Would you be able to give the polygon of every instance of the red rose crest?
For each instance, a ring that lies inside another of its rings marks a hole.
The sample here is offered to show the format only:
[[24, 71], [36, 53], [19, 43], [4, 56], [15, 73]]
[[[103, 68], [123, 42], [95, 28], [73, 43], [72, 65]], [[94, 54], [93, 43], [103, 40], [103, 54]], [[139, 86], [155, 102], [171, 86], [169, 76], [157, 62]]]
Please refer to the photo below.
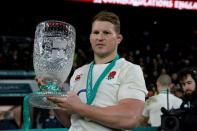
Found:
[[80, 80], [81, 76], [81, 75], [82, 74], [78, 75], [75, 77], [75, 81], [76, 81]]
[[107, 79], [109, 80], [114, 78], [116, 74], [116, 71], [111, 71], [109, 74]]

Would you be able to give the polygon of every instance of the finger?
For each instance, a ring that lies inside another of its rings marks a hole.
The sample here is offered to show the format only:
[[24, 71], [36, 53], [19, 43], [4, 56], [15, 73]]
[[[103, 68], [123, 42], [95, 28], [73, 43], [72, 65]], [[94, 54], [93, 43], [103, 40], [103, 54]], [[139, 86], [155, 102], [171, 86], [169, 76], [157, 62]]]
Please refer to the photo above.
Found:
[[55, 103], [64, 103], [65, 102], [67, 98], [65, 97], [60, 97], [48, 96], [47, 99]]
[[53, 96], [52, 96], [48, 96], [47, 99], [51, 101], [55, 101], [53, 102], [58, 101], [58, 98]]
[[64, 88], [64, 84], [62, 83], [59, 85], [62, 90]]
[[73, 91], [69, 91], [66, 93], [70, 96], [77, 94]]
[[56, 97], [47, 97], [47, 101], [48, 100], [56, 104], [60, 102], [59, 101]]
[[35, 79], [39, 86], [46, 84], [45, 83], [43, 78], [41, 77], [35, 77]]

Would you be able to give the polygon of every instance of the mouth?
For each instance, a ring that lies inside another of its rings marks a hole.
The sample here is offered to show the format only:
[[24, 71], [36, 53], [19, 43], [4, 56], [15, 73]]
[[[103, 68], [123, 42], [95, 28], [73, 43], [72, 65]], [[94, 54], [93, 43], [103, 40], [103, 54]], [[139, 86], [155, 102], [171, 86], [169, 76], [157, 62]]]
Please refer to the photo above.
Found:
[[187, 90], [186, 93], [187, 94], [191, 94], [193, 92], [191, 90]]
[[106, 46], [103, 44], [96, 44], [96, 46], [101, 47]]

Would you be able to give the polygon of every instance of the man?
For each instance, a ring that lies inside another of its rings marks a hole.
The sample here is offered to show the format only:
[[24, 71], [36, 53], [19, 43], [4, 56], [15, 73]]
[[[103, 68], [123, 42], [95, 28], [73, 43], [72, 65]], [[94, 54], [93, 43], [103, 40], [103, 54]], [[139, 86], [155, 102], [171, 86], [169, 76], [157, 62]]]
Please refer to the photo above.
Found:
[[169, 92], [172, 83], [171, 80], [170, 76], [166, 74], [163, 74], [159, 76], [156, 83], [159, 94], [151, 97], [145, 102], [145, 107], [143, 113], [143, 121], [142, 119], [143, 124], [148, 124], [153, 127], [160, 127], [161, 125], [161, 114], [162, 116], [161, 108], [163, 107], [166, 109], [170, 109], [175, 108], [173, 109], [179, 108], [182, 102], [183, 101], [179, 98], [170, 93], [170, 90]]
[[183, 113], [182, 115], [182, 120], [180, 121], [184, 124], [181, 124], [181, 130], [186, 131], [196, 131], [197, 129], [197, 89], [196, 85], [197, 81], [197, 68], [195, 67], [187, 67], [183, 69], [178, 73], [178, 79], [183, 90], [184, 94], [183, 98], [183, 102], [181, 105], [180, 109], [186, 113]]
[[60, 120], [65, 127], [69, 128], [69, 131], [107, 131], [118, 130], [131, 129], [137, 124], [142, 112], [144, 105], [145, 97], [147, 93], [144, 80], [143, 73], [140, 66], [131, 63], [122, 58], [119, 58], [117, 51], [119, 45], [123, 38], [120, 32], [120, 23], [119, 19], [117, 15], [111, 12], [104, 11], [97, 14], [94, 18], [92, 22], [92, 27], [90, 37], [90, 41], [94, 54], [94, 61], [87, 65], [81, 67], [75, 71], [70, 81], [70, 87], [71, 91], [67, 93], [67, 97], [48, 97], [48, 99], [55, 103], [64, 110], [55, 110], [56, 117]]

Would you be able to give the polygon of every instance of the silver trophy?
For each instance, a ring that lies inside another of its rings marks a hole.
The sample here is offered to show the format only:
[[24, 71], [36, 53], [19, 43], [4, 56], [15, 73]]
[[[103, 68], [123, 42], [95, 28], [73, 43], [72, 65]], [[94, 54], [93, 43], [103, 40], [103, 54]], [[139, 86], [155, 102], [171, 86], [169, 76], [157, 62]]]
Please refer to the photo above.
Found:
[[66, 90], [69, 90], [60, 86], [61, 84], [65, 82], [71, 70], [73, 63], [75, 47], [76, 34], [75, 29], [73, 26], [68, 23], [60, 21], [52, 20], [48, 20], [50, 21], [45, 21], [38, 24], [36, 28], [34, 42], [33, 60], [34, 68], [36, 76], [42, 78], [45, 84], [40, 86], [40, 90], [31, 94], [29, 97], [29, 103], [34, 107], [49, 109], [58, 109], [59, 107], [55, 104], [52, 102], [47, 100], [47, 96], [66, 96]]

